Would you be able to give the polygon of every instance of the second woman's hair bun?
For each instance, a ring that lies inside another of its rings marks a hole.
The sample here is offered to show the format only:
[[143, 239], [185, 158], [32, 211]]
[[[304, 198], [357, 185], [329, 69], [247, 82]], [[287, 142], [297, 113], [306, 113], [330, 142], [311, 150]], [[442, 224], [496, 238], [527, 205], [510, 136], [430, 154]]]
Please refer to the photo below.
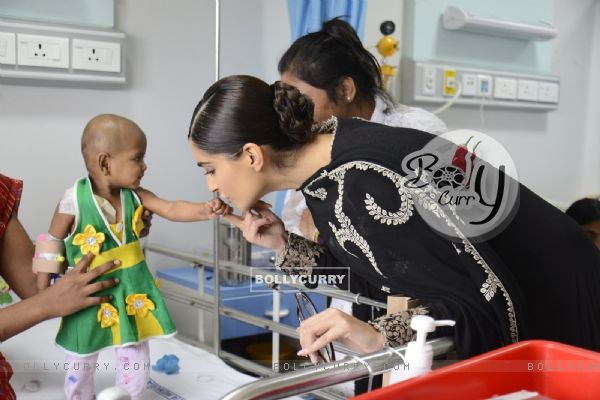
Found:
[[314, 105], [312, 101], [297, 89], [278, 80], [272, 85], [274, 93], [273, 107], [277, 115], [280, 132], [289, 138], [292, 143], [299, 145], [309, 142], [314, 136], [312, 129], [313, 123]]

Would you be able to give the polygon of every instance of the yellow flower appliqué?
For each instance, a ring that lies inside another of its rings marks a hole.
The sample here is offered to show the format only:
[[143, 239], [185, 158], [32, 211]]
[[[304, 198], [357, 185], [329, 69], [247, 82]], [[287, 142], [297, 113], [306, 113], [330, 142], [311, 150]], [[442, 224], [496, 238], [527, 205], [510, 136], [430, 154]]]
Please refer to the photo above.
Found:
[[81, 252], [84, 256], [85, 255], [91, 252], [94, 256], [99, 254], [102, 243], [105, 241], [105, 237], [104, 233], [100, 232], [97, 233], [95, 229], [92, 225], [88, 224], [85, 228], [84, 232], [76, 235], [73, 240], [73, 244], [80, 246]]
[[139, 206], [138, 206], [134, 213], [132, 224], [133, 230], [137, 238], [138, 237], [139, 238], [142, 230], [143, 230], [145, 225], [143, 221], [142, 216], [144, 209], [142, 205], [141, 205]]
[[128, 315], [136, 315], [139, 317], [146, 317], [149, 310], [154, 310], [155, 306], [153, 302], [149, 299], [148, 299], [146, 294], [131, 294], [126, 297], [126, 302], [127, 304], [126, 309]]
[[97, 321], [100, 322], [101, 327], [104, 328], [110, 327], [119, 323], [118, 311], [115, 307], [108, 303], [102, 303], [99, 310], [97, 314]]

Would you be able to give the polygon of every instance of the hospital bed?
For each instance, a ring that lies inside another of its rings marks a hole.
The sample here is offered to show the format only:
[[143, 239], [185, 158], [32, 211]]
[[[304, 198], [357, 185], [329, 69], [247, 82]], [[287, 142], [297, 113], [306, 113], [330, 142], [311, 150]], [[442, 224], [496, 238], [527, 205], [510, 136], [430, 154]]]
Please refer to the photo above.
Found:
[[[160, 358], [167, 354], [175, 354], [179, 359], [180, 370], [177, 374], [169, 375], [151, 370], [149, 388], [145, 394], [145, 400], [173, 400], [218, 399], [238, 387], [257, 379], [233, 369], [215, 355], [174, 338], [153, 340], [149, 343], [152, 366]], [[1, 350], [13, 367], [14, 375], [11, 381], [19, 400], [58, 400], [64, 398], [63, 384], [65, 375], [64, 367], [65, 353], [54, 345], [54, 337], [59, 328], [60, 319], [53, 319], [42, 323], [2, 343]], [[103, 389], [114, 385], [116, 360], [114, 351], [108, 350], [101, 352], [98, 360], [99, 368], [95, 377], [97, 392]]]
[[[366, 377], [371, 378], [388, 370], [399, 364], [401, 359], [398, 353], [404, 351], [403, 347], [396, 349], [385, 349], [379, 352], [361, 356], [342, 346], [335, 344], [335, 349], [348, 355], [344, 360], [315, 368], [307, 364], [292, 372], [278, 373], [275, 368], [268, 368], [253, 361], [221, 349], [221, 340], [215, 340], [212, 344], [212, 351], [229, 364], [264, 377], [263, 379], [245, 384], [227, 394], [223, 399], [276, 399], [287, 398], [292, 395], [309, 393], [318, 399], [342, 399], [347, 398], [336, 388], [330, 388], [334, 385]], [[211, 296], [206, 296], [203, 285], [197, 285], [198, 294], [191, 294], [181, 289], [177, 295], [173, 293], [164, 294], [166, 299], [191, 305], [201, 310], [210, 312], [213, 320], [211, 328], [216, 329], [211, 338], [222, 338], [220, 317], [224, 316], [272, 331], [273, 363], [279, 363], [279, 336], [283, 335], [297, 339], [298, 335], [295, 328], [280, 322], [277, 318], [266, 318], [223, 305], [219, 298], [220, 292], [219, 274], [212, 274], [215, 288]], [[197, 266], [198, 281], [202, 282], [206, 275], [201, 265], [211, 265], [216, 270], [237, 274], [251, 276], [273, 274], [273, 270], [266, 270], [222, 260], [218, 257], [208, 258], [178, 251], [154, 244], [148, 244], [144, 246], [146, 252], [152, 252], [192, 263]], [[314, 292], [359, 304], [365, 304], [386, 309], [387, 304], [325, 285], [320, 285]], [[436, 354], [445, 354], [453, 350], [454, 344], [450, 338], [439, 338], [431, 341]], [[279, 307], [281, 294], [277, 291], [272, 291], [273, 301], [272, 317], [280, 315]], [[285, 283], [286, 285], [306, 290], [302, 284]], [[211, 349], [204, 343], [194, 343], [201, 347]], [[215, 247], [215, 255], [220, 251]], [[219, 238], [218, 232], [214, 235]]]
[[[307, 366], [299, 370], [279, 374], [275, 370], [221, 349], [221, 340], [216, 340], [213, 347], [198, 344], [192, 345], [176, 338], [151, 340], [150, 349], [152, 366], [163, 356], [172, 354], [178, 357], [180, 369], [177, 374], [169, 375], [152, 370], [145, 398], [150, 400], [167, 399], [173, 400], [194, 399], [250, 399], [299, 398], [290, 396], [311, 391], [312, 398], [329, 399], [341, 399], [345, 398], [339, 391], [328, 387], [337, 383], [349, 381], [382, 373], [384, 368], [398, 364], [397, 353], [387, 350], [360, 357], [341, 345], [335, 348], [350, 356], [341, 363], [330, 365], [326, 369]], [[63, 399], [64, 352], [54, 345], [54, 335], [58, 330], [60, 318], [43, 322], [3, 343], [0, 350], [13, 366], [14, 375], [11, 381], [19, 399], [27, 400], [40, 399]], [[219, 289], [212, 298], [201, 301], [197, 305], [205, 310], [217, 310], [212, 326], [218, 333], [220, 324], [216, 315], [225, 316], [273, 331], [274, 361], [278, 361], [279, 334], [297, 338], [297, 333], [294, 328], [278, 322], [277, 318], [269, 319], [228, 307], [218, 306]], [[95, 377], [97, 392], [114, 385], [116, 360], [114, 352], [109, 350], [101, 352]], [[146, 250], [197, 263], [216, 262], [193, 255], [180, 253], [174, 250], [154, 245], [147, 245]], [[365, 304], [386, 308], [386, 304], [360, 296], [325, 287], [327, 295]], [[224, 261], [217, 261], [218, 269], [243, 274], [257, 274], [265, 272], [258, 269], [250, 269], [246, 266]], [[453, 346], [450, 339], [435, 339], [436, 352], [446, 353]], [[273, 315], [278, 315], [277, 305], [279, 293], [273, 290], [274, 302]], [[246, 371], [265, 377], [258, 380], [239, 371]], [[178, 301], [189, 301], [184, 297]], [[151, 366], [139, 366], [146, 369]], [[221, 337], [217, 332], [214, 337]]]

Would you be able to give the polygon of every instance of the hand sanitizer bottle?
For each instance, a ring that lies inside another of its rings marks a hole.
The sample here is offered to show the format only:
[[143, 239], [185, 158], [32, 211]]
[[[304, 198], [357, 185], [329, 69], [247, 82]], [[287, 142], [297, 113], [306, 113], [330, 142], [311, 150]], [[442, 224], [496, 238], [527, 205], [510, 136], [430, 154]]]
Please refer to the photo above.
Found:
[[405, 355], [404, 365], [400, 365], [392, 370], [390, 378], [390, 384], [411, 378], [431, 371], [431, 367], [433, 362], [433, 349], [431, 345], [426, 343], [427, 333], [434, 332], [437, 326], [454, 326], [456, 321], [450, 320], [440, 320], [436, 321], [432, 317], [424, 315], [417, 315], [412, 318], [410, 327], [417, 332], [416, 340], [408, 343]]

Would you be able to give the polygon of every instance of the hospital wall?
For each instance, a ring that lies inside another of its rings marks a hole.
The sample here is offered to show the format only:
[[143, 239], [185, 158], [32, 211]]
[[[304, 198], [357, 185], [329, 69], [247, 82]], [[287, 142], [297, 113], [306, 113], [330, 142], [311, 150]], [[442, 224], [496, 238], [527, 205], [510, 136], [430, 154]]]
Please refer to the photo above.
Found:
[[[554, 5], [554, 21], [549, 21], [559, 29], [558, 36], [551, 41], [552, 51], [548, 66], [547, 48], [540, 48], [537, 55], [541, 61], [537, 70], [540, 73], [549, 73], [560, 77], [560, 102], [557, 110], [545, 113], [516, 110], [498, 110], [484, 109], [482, 122], [477, 108], [467, 108], [455, 107], [441, 115], [450, 128], [473, 128], [492, 135], [508, 149], [516, 164], [521, 181], [545, 198], [566, 204], [577, 198], [594, 193], [600, 194], [600, 130], [598, 115], [600, 82], [597, 71], [600, 60], [600, 34], [598, 26], [600, 22], [600, 2], [592, 0], [571, 1], [565, 0], [555, 0]], [[515, 67], [521, 69], [521, 63], [515, 59]]]
[[[0, 78], [0, 172], [26, 181], [20, 217], [31, 236], [46, 230], [55, 206], [63, 191], [85, 172], [79, 149], [80, 134], [87, 120], [99, 113], [112, 112], [131, 118], [145, 130], [148, 137], [147, 172], [142, 184], [163, 197], [203, 201], [209, 197], [201, 170], [197, 168], [188, 148], [186, 134], [193, 107], [214, 78], [214, 8], [212, 0], [141, 1], [115, 0], [115, 28], [126, 33], [128, 83], [121, 87], [88, 87], [39, 83], [14, 84]], [[561, 76], [561, 101], [557, 111], [546, 113], [515, 111], [484, 110], [485, 123], [481, 125], [478, 110], [457, 108], [441, 115], [450, 128], [475, 128], [492, 135], [506, 146], [514, 158], [523, 182], [543, 196], [564, 203], [591, 192], [600, 192], [600, 135], [599, 96], [600, 80], [591, 72], [600, 70], [600, 3], [592, 0], [555, 0], [555, 22], [560, 30], [559, 36], [554, 40], [551, 73]], [[268, 81], [277, 80], [276, 62], [290, 41], [286, 2], [278, 0], [222, 0], [222, 42], [221, 75], [240, 73], [256, 75]], [[149, 241], [185, 251], [198, 253], [211, 246], [212, 223], [171, 223], [155, 217]], [[394, 0], [371, 0], [368, 7], [365, 40], [366, 45], [373, 45], [380, 36], [379, 25], [383, 19], [393, 19], [397, 26], [396, 36], [401, 34], [402, 4]], [[153, 266], [178, 263], [154, 256]]]

